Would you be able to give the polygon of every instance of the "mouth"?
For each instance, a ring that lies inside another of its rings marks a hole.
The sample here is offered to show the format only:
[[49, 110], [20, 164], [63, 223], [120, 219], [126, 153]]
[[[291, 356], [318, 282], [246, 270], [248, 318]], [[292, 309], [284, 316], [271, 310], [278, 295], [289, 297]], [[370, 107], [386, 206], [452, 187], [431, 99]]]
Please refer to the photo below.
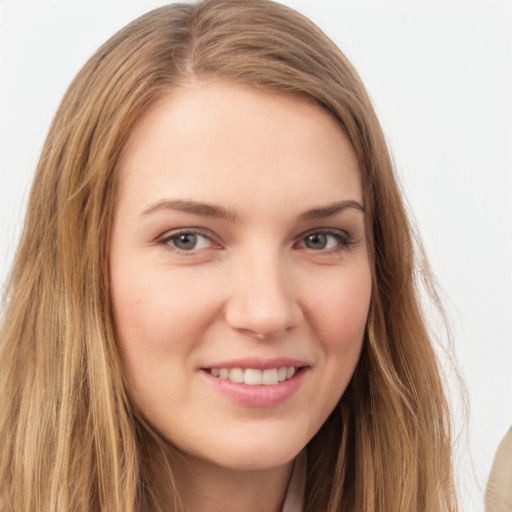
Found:
[[251, 408], [263, 408], [279, 406], [289, 403], [302, 387], [311, 367], [309, 361], [293, 359], [284, 357], [272, 359], [247, 358], [222, 362], [218, 361], [210, 366], [201, 367], [201, 372], [206, 378], [206, 383], [213, 386], [215, 390], [225, 397], [239, 405]]
[[207, 368], [204, 370], [211, 375], [221, 380], [228, 380], [234, 383], [245, 384], [250, 386], [267, 385], [276, 385], [292, 378], [305, 367], [287, 366], [281, 366], [279, 367], [263, 369], [253, 368], [243, 368], [239, 367], [231, 368]]

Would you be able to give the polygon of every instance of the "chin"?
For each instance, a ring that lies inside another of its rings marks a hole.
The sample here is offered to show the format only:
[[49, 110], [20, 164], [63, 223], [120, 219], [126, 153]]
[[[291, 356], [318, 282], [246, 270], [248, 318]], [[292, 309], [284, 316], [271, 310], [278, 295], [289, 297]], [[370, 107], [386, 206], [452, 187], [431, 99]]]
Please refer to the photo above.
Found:
[[301, 450], [285, 453], [284, 454], [266, 453], [259, 452], [259, 453], [252, 452], [241, 454], [231, 457], [223, 457], [213, 461], [217, 465], [228, 469], [240, 471], [254, 471], [267, 470], [284, 466], [294, 460]]
[[213, 462], [218, 465], [228, 468], [247, 471], [254, 470], [262, 470], [280, 467], [289, 463], [302, 451], [308, 440], [300, 439], [295, 440], [290, 438], [289, 434], [281, 432], [277, 439], [252, 438], [244, 436], [228, 443], [219, 445], [224, 449], [211, 454], [209, 458]]
[[266, 470], [281, 467], [291, 462], [302, 450], [307, 443], [303, 436], [293, 436], [285, 430], [281, 430], [272, 435], [267, 432], [265, 436], [257, 435], [253, 432], [242, 432], [238, 431], [218, 436], [205, 436], [201, 441], [193, 444], [181, 443], [177, 439], [169, 440], [180, 452], [194, 464], [200, 464], [205, 463], [229, 470], [250, 471]]

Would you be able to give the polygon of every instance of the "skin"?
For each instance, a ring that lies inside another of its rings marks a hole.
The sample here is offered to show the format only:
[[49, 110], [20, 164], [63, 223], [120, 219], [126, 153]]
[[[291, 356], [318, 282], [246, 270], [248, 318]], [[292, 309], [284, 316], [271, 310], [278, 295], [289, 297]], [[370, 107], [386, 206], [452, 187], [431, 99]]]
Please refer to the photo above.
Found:
[[[302, 99], [219, 81], [197, 81], [169, 94], [150, 109], [132, 133], [119, 169], [119, 188], [112, 233], [110, 262], [112, 295], [122, 363], [133, 399], [152, 426], [184, 453], [184, 462], [176, 474], [187, 510], [281, 510], [294, 459], [330, 415], [347, 386], [359, 358], [371, 295], [371, 275], [364, 231], [363, 197], [359, 170], [353, 150], [333, 118], [323, 109]], [[218, 362], [250, 357], [259, 360], [288, 357], [304, 363], [299, 387], [287, 399], [271, 406], [243, 405], [218, 390], [205, 370]], [[196, 233], [184, 250], [176, 231]], [[197, 203], [214, 205], [217, 209], [197, 208]]]

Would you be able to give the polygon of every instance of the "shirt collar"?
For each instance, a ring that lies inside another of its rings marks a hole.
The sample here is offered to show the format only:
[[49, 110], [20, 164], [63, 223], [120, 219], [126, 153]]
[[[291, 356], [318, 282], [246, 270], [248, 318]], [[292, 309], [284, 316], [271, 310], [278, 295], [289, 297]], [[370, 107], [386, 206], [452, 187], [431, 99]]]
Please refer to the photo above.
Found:
[[282, 512], [303, 512], [303, 508], [306, 476], [307, 453], [305, 448], [295, 459], [294, 465], [287, 492]]

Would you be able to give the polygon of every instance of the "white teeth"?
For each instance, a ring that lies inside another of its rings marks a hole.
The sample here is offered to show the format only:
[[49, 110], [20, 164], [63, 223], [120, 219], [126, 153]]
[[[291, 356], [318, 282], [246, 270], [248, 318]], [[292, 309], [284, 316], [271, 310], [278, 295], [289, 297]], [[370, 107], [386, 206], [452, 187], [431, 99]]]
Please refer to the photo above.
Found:
[[245, 371], [240, 368], [234, 368], [229, 371], [229, 380], [236, 383], [240, 383], [244, 382], [244, 372]]
[[245, 370], [244, 375], [244, 382], [245, 384], [254, 385], [258, 385], [262, 384], [262, 371], [258, 369], [253, 369], [249, 368]]
[[294, 376], [295, 372], [296, 372], [295, 367], [291, 367], [287, 368], [286, 378], [289, 379]]
[[277, 369], [267, 369], [262, 372], [262, 383], [266, 385], [274, 385], [278, 383], [278, 378]]
[[249, 368], [244, 369], [240, 368], [210, 368], [210, 374], [224, 380], [229, 380], [235, 383], [244, 383], [248, 385], [275, 385], [293, 377], [296, 373], [297, 369], [294, 367], [281, 367], [277, 368], [267, 369], [264, 370]]

